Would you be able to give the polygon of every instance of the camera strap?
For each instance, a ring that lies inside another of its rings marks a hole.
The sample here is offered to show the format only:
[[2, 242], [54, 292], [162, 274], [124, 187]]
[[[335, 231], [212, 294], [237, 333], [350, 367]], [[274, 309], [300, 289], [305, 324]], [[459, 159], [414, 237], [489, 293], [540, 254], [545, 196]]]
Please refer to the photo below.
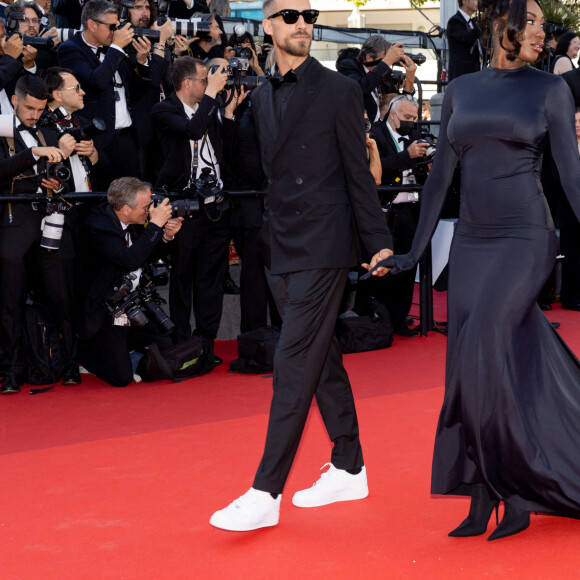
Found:
[[[13, 195], [14, 183], [19, 180], [37, 177], [39, 177], [39, 173], [34, 173], [36, 174], [30, 175], [20, 174], [12, 179], [11, 187], [10, 191], [10, 195]], [[9, 149], [9, 156], [12, 157], [15, 155], [15, 142], [14, 137], [6, 137]], [[37, 131], [36, 137], [43, 147], [47, 146], [44, 136], [41, 131]], [[9, 223], [13, 223], [12, 205], [11, 201], [8, 203], [9, 219]]]

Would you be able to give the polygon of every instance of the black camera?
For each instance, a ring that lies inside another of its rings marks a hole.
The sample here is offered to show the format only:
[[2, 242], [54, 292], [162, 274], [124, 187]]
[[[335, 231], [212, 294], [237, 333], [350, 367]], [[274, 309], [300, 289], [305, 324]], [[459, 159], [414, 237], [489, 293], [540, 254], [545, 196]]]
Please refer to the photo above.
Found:
[[46, 179], [55, 179], [61, 182], [68, 181], [71, 177], [71, 172], [67, 166], [62, 163], [47, 163], [46, 168]]
[[[7, 19], [6, 26], [7, 39], [16, 34], [21, 34], [18, 32], [19, 22], [26, 22], [26, 17], [24, 12], [12, 11]], [[52, 40], [53, 37], [37, 37], [21, 35], [22, 39], [24, 45], [32, 46], [36, 48], [46, 48], [50, 49], [54, 48], [54, 44]]]
[[32, 203], [32, 208], [37, 212], [44, 216], [42, 223], [42, 233], [40, 243], [40, 247], [46, 251], [51, 252], [59, 250], [64, 224], [64, 214], [72, 208], [72, 204], [61, 198], [47, 198]]
[[[426, 57], [422, 54], [404, 53], [406, 57], [410, 58], [417, 66], [420, 66], [426, 62]], [[394, 66], [402, 66], [402, 60], [400, 60], [396, 62], [395, 61]]]
[[430, 146], [426, 149], [425, 154], [421, 159], [419, 159], [415, 167], [414, 172], [420, 175], [425, 175], [428, 171], [428, 165], [433, 162], [436, 154], [436, 145], [434, 140], [434, 136], [427, 134], [422, 134], [421, 138], [417, 140], [417, 143], [426, 143]]
[[[242, 73], [248, 70], [249, 66], [248, 60], [236, 57], [229, 58], [228, 68], [222, 71], [223, 74], [228, 74], [228, 79], [226, 83], [226, 90], [234, 88], [239, 93], [242, 86], [246, 91], [251, 91], [268, 80], [267, 76], [244, 75]], [[210, 73], [214, 73], [219, 69], [219, 65], [213, 65], [210, 69]]]
[[39, 127], [45, 127], [60, 134], [69, 134], [73, 136], [77, 142], [84, 141], [90, 141], [106, 130], [106, 122], [100, 118], [95, 117], [85, 125], [76, 127], [66, 119], [68, 113], [62, 106], [54, 110], [48, 110], [43, 114], [38, 122]]
[[368, 133], [370, 133], [372, 127], [372, 123], [370, 119], [366, 117], [364, 119], [365, 132]]
[[[118, 17], [120, 22], [119, 28], [122, 28], [126, 22], [130, 22], [129, 17], [129, 10], [135, 7], [135, 0], [121, 0]], [[133, 27], [134, 35], [137, 37], [145, 37], [149, 39], [152, 44], [160, 42], [160, 31]]]
[[173, 25], [173, 35], [180, 35], [189, 38], [197, 37], [201, 39], [209, 39], [211, 36], [211, 30], [212, 18], [211, 14], [204, 15], [202, 18], [193, 18], [189, 20], [170, 18]]
[[161, 195], [153, 193], [151, 197], [154, 207], [156, 207], [161, 204], [166, 197], [170, 197], [170, 204], [172, 208], [172, 218], [182, 217], [185, 218], [190, 218], [199, 212], [199, 202], [196, 198], [178, 197], [174, 194]]
[[155, 284], [166, 285], [168, 278], [168, 266], [160, 260], [157, 263], [147, 264], [143, 267], [139, 286], [133, 291], [133, 283], [136, 278], [135, 274], [131, 273], [124, 276], [118, 286], [114, 288], [114, 294], [106, 300], [106, 306], [115, 319], [125, 313], [131, 324], [136, 327], [142, 327], [150, 322], [156, 322], [164, 336], [172, 333], [175, 327], [162, 307], [167, 303], [158, 293]]

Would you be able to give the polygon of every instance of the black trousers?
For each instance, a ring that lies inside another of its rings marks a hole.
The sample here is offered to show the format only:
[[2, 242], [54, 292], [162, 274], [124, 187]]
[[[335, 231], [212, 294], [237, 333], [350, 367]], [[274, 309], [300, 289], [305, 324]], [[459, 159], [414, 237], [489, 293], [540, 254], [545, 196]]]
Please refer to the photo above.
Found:
[[130, 128], [121, 130], [120, 134], [115, 134], [112, 141], [107, 147], [103, 149], [106, 155], [108, 163], [108, 169], [107, 176], [101, 176], [104, 182], [103, 185], [107, 188], [113, 180], [125, 176], [142, 178], [140, 173], [139, 156], [139, 151], [134, 137]]
[[363, 458], [359, 438], [358, 424], [352, 391], [334, 332], [335, 323], [348, 273], [347, 269], [329, 269], [296, 272], [282, 275], [269, 275], [269, 283], [283, 321], [280, 339], [275, 353], [273, 391], [265, 450], [253, 484], [256, 489], [281, 494], [297, 450], [313, 398], [314, 396], [330, 439], [333, 443], [331, 461], [337, 469], [355, 470], [363, 466]]
[[33, 281], [29, 269], [34, 273], [35, 282], [39, 284], [63, 336], [64, 358], [63, 363], [67, 366], [73, 362], [76, 355], [75, 348], [73, 317], [73, 271], [74, 254], [71, 234], [68, 228], [64, 229], [59, 251], [49, 253], [39, 248], [41, 234], [40, 225], [43, 217], [30, 209], [27, 216], [20, 224], [0, 227], [0, 348], [5, 356], [4, 371], [20, 374], [24, 373], [23, 330], [24, 304], [29, 283]]
[[564, 256], [562, 263], [562, 282], [560, 298], [562, 302], [573, 304], [580, 304], [580, 223], [576, 220], [574, 220], [576, 227], [562, 226], [560, 230], [560, 244], [561, 252]]
[[130, 350], [144, 351], [147, 346], [155, 341], [161, 350], [171, 347], [174, 343], [170, 338], [162, 335], [155, 323], [148, 323], [142, 328], [119, 326], [109, 323], [103, 325], [97, 334], [89, 340], [79, 341], [79, 347], [81, 364], [89, 371], [111, 385], [117, 387], [124, 387], [133, 381], [133, 371]]
[[224, 213], [219, 221], [211, 221], [202, 210], [198, 216], [184, 221], [181, 230], [172, 243], [171, 270], [169, 294], [170, 319], [176, 324], [175, 339], [179, 343], [191, 337], [192, 333], [190, 322], [192, 307], [196, 326], [195, 333], [212, 340], [217, 336], [222, 313], [225, 278], [228, 264], [230, 234], [229, 221], [229, 214]]

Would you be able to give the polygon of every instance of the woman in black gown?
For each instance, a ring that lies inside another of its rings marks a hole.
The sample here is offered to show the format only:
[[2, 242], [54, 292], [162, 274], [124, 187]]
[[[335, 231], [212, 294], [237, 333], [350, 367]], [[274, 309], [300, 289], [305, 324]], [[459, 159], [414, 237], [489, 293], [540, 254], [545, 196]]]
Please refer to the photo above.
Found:
[[432, 494], [471, 495], [469, 516], [450, 536], [483, 535], [492, 513], [501, 500], [505, 503], [504, 518], [489, 540], [520, 532], [528, 526], [530, 511], [580, 518], [580, 363], [551, 326], [535, 302], [554, 265], [557, 247], [555, 230], [540, 183], [541, 155], [548, 141], [562, 178], [562, 185], [576, 214], [580, 216], [580, 160], [575, 142], [573, 98], [562, 79], [527, 65], [537, 59], [544, 46], [544, 16], [535, 0], [480, 0], [480, 11], [493, 32], [494, 53], [491, 68], [455, 79], [446, 90], [436, 158], [423, 193], [420, 221], [411, 252], [382, 262], [394, 272], [409, 269], [421, 257], [432, 235], [457, 161], [461, 162], [461, 210], [450, 254], [448, 304], [449, 321], [445, 395], [436, 435], [432, 476]]

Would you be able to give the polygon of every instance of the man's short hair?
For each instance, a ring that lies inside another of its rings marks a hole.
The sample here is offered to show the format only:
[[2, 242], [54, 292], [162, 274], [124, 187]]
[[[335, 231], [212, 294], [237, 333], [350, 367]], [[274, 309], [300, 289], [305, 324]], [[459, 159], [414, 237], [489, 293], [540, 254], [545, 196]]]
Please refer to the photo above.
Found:
[[265, 17], [267, 18], [275, 12], [275, 6], [276, 0], [264, 0], [263, 3], [262, 7], [262, 11]]
[[183, 56], [176, 59], [171, 66], [171, 70], [174, 87], [176, 91], [180, 90], [184, 81], [189, 77], [196, 77], [198, 70], [202, 70], [201, 66], [205, 68], [205, 64], [202, 60], [193, 58], [189, 56]]
[[149, 192], [151, 188], [151, 184], [134, 177], [121, 177], [111, 182], [107, 194], [107, 199], [108, 203], [114, 211], [118, 211], [127, 205], [134, 209], [138, 193], [141, 192]]
[[39, 77], [31, 75], [24, 75], [19, 78], [15, 87], [15, 95], [20, 99], [24, 99], [29, 95], [34, 98], [40, 100], [47, 100], [48, 94], [47, 88], [45, 82]]
[[118, 9], [113, 3], [106, 0], [91, 0], [84, 5], [81, 15], [81, 22], [84, 30], [88, 27], [88, 21], [91, 20], [95, 21], [102, 19], [102, 17], [108, 14], [113, 14], [118, 15]]
[[382, 35], [372, 35], [363, 43], [358, 57], [361, 62], [364, 62], [367, 55], [371, 56], [373, 61], [374, 60], [378, 59], [380, 54], [387, 51], [390, 45], [390, 44]]
[[41, 19], [43, 15], [42, 11], [39, 7], [34, 1], [30, 0], [18, 0], [12, 4], [8, 5], [5, 10], [5, 17], [7, 21], [11, 13], [18, 12], [24, 12], [25, 8], [30, 8], [34, 10], [38, 18]]
[[45, 82], [47, 89], [49, 102], [53, 97], [53, 91], [62, 90], [64, 86], [65, 82], [63, 75], [68, 74], [74, 76], [74, 72], [72, 70], [59, 67], [51, 67], [41, 72], [41, 77]]

